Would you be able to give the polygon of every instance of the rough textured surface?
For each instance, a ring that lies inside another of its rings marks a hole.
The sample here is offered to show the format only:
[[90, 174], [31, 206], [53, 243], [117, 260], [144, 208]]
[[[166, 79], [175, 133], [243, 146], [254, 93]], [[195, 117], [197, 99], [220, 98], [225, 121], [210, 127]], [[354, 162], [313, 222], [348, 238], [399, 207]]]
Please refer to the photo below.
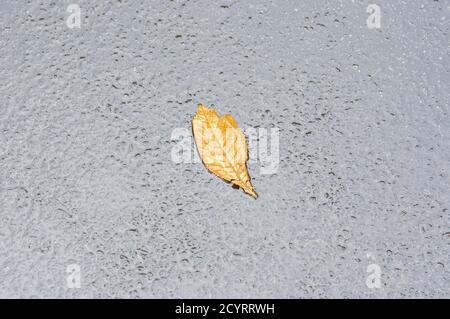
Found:
[[[377, 1], [382, 10], [381, 29], [369, 29], [366, 24], [368, 1], [219, 1], [119, 1], [79, 1], [82, 17], [80, 30], [66, 27], [68, 1], [2, 1], [0, 24], [0, 297], [322, 297], [448, 297], [450, 232], [449, 1]], [[241, 127], [278, 127], [280, 131], [280, 167], [276, 175], [260, 175], [257, 162], [250, 166], [252, 182], [261, 197], [252, 199], [208, 173], [201, 164], [175, 164], [171, 159], [173, 128], [188, 127], [199, 101], [233, 115]], [[66, 284], [66, 266], [78, 263], [81, 271], [81, 289], [69, 289]], [[381, 267], [381, 289], [369, 289], [366, 283], [370, 263]]]

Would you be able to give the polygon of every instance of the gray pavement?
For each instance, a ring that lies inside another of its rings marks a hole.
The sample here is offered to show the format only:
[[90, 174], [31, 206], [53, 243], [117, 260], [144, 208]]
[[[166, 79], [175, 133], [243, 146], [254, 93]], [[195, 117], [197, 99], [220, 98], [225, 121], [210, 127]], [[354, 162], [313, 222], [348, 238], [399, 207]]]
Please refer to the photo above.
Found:
[[[381, 9], [379, 29], [367, 25], [369, 1], [195, 1], [8, 1], [2, 1], [0, 12], [0, 297], [117, 298], [211, 297], [344, 298], [448, 298], [450, 294], [449, 250], [450, 246], [450, 57], [450, 1], [376, 1]], [[234, 116], [241, 127], [279, 128], [279, 168], [272, 174], [262, 174], [259, 160], [248, 166], [258, 197], [257, 201], [207, 172], [201, 163], [176, 163], [171, 155], [178, 142], [171, 139], [175, 128], [189, 129], [198, 102]], [[71, 3], [80, 5], [80, 28], [74, 27], [66, 9]]]

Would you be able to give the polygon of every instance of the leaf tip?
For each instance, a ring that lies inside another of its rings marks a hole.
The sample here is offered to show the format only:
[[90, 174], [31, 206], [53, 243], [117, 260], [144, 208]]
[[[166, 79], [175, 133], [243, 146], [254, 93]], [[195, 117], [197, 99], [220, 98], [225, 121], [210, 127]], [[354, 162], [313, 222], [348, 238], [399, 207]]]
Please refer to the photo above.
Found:
[[256, 199], [258, 198], [258, 194], [251, 188], [247, 188], [249, 189], [244, 189], [245, 192], [250, 195], [255, 199]]

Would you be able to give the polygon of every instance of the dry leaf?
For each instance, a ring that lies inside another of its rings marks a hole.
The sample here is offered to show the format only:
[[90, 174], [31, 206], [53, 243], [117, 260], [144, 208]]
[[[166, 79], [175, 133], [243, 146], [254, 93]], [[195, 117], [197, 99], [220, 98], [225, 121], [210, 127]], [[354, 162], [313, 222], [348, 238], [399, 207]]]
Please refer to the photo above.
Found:
[[241, 130], [231, 115], [227, 114], [220, 118], [215, 110], [211, 109], [199, 104], [197, 112], [192, 121], [194, 137], [201, 159], [208, 170], [221, 178], [234, 184], [240, 187], [247, 193], [257, 199], [257, 195], [253, 189], [247, 169], [248, 152], [245, 137]]

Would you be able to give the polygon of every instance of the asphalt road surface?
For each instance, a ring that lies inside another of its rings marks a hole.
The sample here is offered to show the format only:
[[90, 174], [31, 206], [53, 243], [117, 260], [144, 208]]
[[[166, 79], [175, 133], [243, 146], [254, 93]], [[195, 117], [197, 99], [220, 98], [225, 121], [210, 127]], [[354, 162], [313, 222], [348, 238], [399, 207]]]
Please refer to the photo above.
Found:
[[[322, 0], [250, 1], [10, 1], [0, 5], [0, 297], [77, 298], [253, 297], [302, 298], [332, 297], [381, 298], [448, 298], [450, 294], [450, 72], [449, 1], [326, 1]], [[240, 127], [258, 132], [256, 157], [248, 164], [253, 185], [260, 198], [255, 200], [209, 173], [195, 158], [195, 147], [187, 136], [180, 141], [176, 132], [189, 132], [198, 102], [234, 116]], [[178, 160], [180, 144], [192, 151], [192, 160]]]

